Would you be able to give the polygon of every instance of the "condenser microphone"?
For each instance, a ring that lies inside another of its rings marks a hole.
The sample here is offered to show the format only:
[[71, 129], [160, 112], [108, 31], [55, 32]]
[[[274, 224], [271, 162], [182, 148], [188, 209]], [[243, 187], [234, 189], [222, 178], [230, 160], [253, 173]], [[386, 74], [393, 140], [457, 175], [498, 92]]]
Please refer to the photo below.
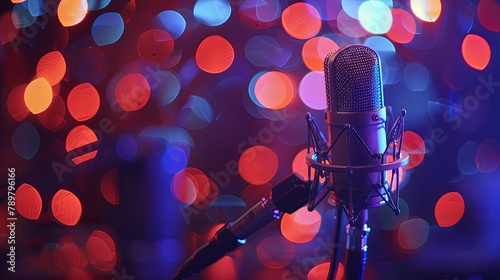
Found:
[[[325, 76], [327, 107], [325, 116], [328, 127], [328, 142], [331, 146], [329, 154], [333, 165], [356, 166], [380, 165], [384, 163], [383, 154], [387, 146], [386, 137], [386, 122], [387, 116], [384, 101], [380, 58], [374, 50], [364, 45], [349, 45], [329, 54], [325, 59]], [[384, 204], [384, 200], [372, 188], [379, 187], [379, 192], [383, 192], [384, 172], [369, 172], [362, 174], [354, 174], [350, 172], [333, 172], [333, 176], [330, 176], [330, 183], [335, 186], [335, 193], [338, 199], [342, 201], [352, 216], [349, 220], [355, 220], [360, 209], [375, 207]], [[336, 141], [338, 141], [335, 145], [331, 145]]]
[[[399, 167], [406, 165], [410, 159], [402, 149], [405, 110], [388, 131], [388, 115], [392, 119], [391, 108], [384, 105], [382, 74], [380, 57], [375, 50], [363, 45], [348, 45], [328, 54], [325, 59], [324, 66], [327, 107], [325, 111], [325, 118], [328, 129], [328, 149], [322, 148], [324, 140], [320, 141], [314, 139], [320, 138], [314, 120], [308, 120], [310, 137], [314, 151], [306, 156], [306, 163], [315, 170], [312, 187], [314, 193], [319, 175], [325, 177], [327, 189], [334, 192], [333, 200], [345, 211], [349, 222], [346, 228], [346, 250], [344, 279], [353, 280], [363, 279], [367, 250], [367, 240], [370, 230], [366, 223], [368, 218], [368, 209], [387, 204], [398, 214], [399, 208]], [[392, 170], [390, 184], [387, 178], [388, 170]], [[317, 204], [310, 200], [310, 210]], [[396, 188], [392, 188], [395, 181]]]
[[280, 218], [283, 213], [291, 214], [307, 203], [310, 191], [309, 184], [299, 173], [293, 173], [273, 187], [269, 198], [263, 198], [235, 221], [228, 223], [218, 230], [214, 237], [207, 243], [194, 252], [184, 263], [171, 280], [178, 280], [188, 278], [193, 276], [201, 271], [206, 267], [214, 263], [228, 253], [234, 250], [246, 242], [246, 238], [275, 220]]
[[[358, 166], [380, 165], [384, 163], [384, 153], [387, 145], [386, 138], [386, 122], [387, 116], [384, 101], [380, 59], [375, 50], [363, 45], [349, 45], [329, 54], [325, 59], [325, 77], [327, 108], [325, 117], [328, 128], [328, 143], [332, 144], [336, 141], [342, 141], [330, 147], [329, 155], [333, 165]], [[367, 220], [367, 208], [383, 205], [384, 201], [379, 194], [384, 192], [385, 172], [369, 172], [361, 174], [355, 174], [348, 172], [334, 172], [329, 178], [329, 183], [333, 185], [336, 197], [346, 207], [349, 217], [349, 224], [346, 229], [347, 238], [346, 243], [346, 260], [345, 279], [363, 279], [364, 266], [366, 262], [367, 240], [370, 230], [366, 224]]]

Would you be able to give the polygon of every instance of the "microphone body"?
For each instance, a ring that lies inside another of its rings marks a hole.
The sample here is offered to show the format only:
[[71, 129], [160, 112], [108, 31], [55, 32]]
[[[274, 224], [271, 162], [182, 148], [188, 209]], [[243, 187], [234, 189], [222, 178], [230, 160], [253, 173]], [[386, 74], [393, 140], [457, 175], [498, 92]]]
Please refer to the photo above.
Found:
[[214, 263], [228, 253], [234, 250], [246, 242], [246, 238], [273, 221], [280, 218], [283, 212], [291, 214], [307, 203], [310, 191], [308, 182], [303, 179], [298, 173], [293, 173], [274, 187], [269, 198], [263, 198], [236, 220], [228, 223], [218, 230], [214, 237], [207, 243], [194, 252], [184, 263], [171, 280], [178, 280], [188, 278], [203, 270], [206, 267]]

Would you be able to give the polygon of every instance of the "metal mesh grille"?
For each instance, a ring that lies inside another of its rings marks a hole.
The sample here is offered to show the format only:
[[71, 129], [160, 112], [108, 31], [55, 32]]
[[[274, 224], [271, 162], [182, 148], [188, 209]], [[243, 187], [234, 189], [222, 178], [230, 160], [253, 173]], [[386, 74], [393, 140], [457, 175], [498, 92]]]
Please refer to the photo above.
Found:
[[[327, 102], [329, 111], [332, 103], [330, 98], [336, 98], [336, 112], [362, 112], [380, 109], [383, 107], [382, 92], [382, 83], [379, 59], [377, 53], [373, 50], [367, 47], [360, 45], [353, 45], [341, 49], [334, 53], [330, 53], [325, 59], [325, 74]], [[330, 58], [335, 55], [332, 65], [329, 65]]]

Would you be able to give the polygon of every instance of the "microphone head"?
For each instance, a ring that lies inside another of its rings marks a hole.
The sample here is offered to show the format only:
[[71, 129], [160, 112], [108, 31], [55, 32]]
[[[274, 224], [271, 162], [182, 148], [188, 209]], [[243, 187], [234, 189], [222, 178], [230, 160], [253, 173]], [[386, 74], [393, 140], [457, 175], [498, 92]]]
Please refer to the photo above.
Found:
[[381, 73], [380, 58], [376, 51], [364, 45], [349, 45], [332, 52], [327, 55], [324, 62], [324, 68], [326, 89], [327, 107], [327, 111], [346, 112], [365, 112], [380, 109], [384, 107], [382, 78]]

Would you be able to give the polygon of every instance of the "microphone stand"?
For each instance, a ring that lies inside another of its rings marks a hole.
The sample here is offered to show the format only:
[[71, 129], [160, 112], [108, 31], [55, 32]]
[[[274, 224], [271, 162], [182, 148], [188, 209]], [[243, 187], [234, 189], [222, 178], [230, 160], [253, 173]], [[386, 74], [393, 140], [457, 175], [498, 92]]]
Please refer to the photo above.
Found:
[[370, 231], [370, 229], [367, 225], [368, 211], [367, 209], [363, 209], [358, 218], [354, 222], [346, 225], [346, 264], [344, 276], [344, 280], [362, 280], [364, 276], [364, 270], [367, 259], [367, 248], [368, 250], [367, 242]]

